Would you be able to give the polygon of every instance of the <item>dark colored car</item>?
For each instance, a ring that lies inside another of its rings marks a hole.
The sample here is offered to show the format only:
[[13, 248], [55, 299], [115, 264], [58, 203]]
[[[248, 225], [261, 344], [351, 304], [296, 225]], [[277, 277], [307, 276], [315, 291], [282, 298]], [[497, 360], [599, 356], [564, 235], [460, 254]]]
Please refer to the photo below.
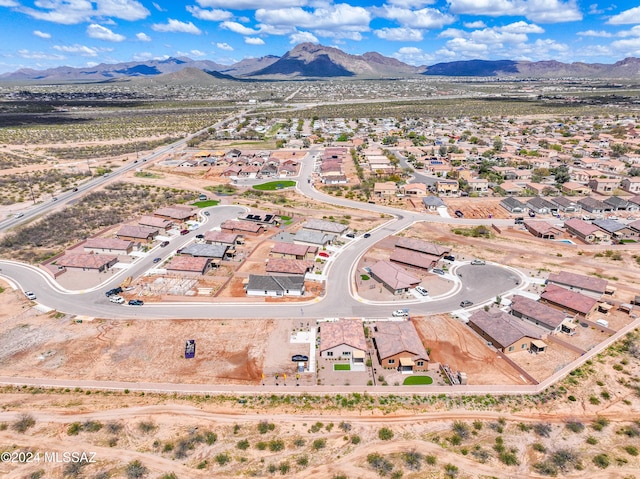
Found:
[[170, 244], [169, 241], [163, 241], [160, 245], [161, 247], [165, 247], [169, 245]]
[[459, 210], [455, 210], [454, 214], [458, 217], [460, 218], [464, 217], [464, 214]]
[[439, 275], [443, 275], [445, 274], [444, 270], [438, 268], [434, 268], [433, 270], [432, 268], [432, 273], [439, 274]]
[[362, 236], [365, 238], [369, 238], [371, 235], [370, 233], [366, 233]]
[[190, 232], [189, 231], [188, 229], [184, 229], [180, 231], [180, 234], [182, 235], [186, 235]]
[[353, 233], [347, 233], [345, 236], [349, 238], [355, 238], [355, 234]]
[[204, 215], [209, 216], [210, 216], [210, 212], [208, 211], [204, 211]]
[[460, 307], [465, 308], [473, 305], [473, 302], [472, 302], [468, 300], [464, 300], [460, 302]]
[[128, 304], [134, 306], [141, 306], [145, 303], [141, 300], [137, 299], [133, 299], [129, 301]]
[[105, 295], [108, 297], [115, 295], [116, 295], [123, 292], [123, 289], [120, 287], [116, 287], [105, 292]]
[[157, 263], [161, 261], [161, 258], [159, 257], [157, 257], [153, 259], [153, 263]]
[[523, 224], [524, 222], [524, 218], [522, 217], [516, 217], [514, 221], [515, 224]]
[[451, 262], [455, 261], [455, 257], [452, 255], [445, 255], [443, 258], [443, 259], [449, 261], [453, 261]]
[[204, 239], [205, 235], [204, 237], [204, 234], [199, 234], [194, 238], [199, 239]]
[[302, 362], [307, 361], [309, 360], [308, 356], [299, 354], [297, 355], [292, 356], [292, 361], [295, 362]]

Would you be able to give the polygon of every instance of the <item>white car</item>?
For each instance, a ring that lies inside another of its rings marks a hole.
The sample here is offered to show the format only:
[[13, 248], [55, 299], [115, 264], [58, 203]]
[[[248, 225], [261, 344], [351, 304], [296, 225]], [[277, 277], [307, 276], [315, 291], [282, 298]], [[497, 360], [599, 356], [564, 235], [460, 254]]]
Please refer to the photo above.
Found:
[[116, 295], [114, 295], [109, 297], [109, 301], [115, 303], [119, 304], [123, 304], [125, 301], [123, 297]]
[[25, 296], [30, 300], [36, 300], [36, 296], [33, 292], [29, 291], [24, 291]]
[[409, 314], [408, 310], [404, 309], [398, 309], [400, 310], [393, 311], [392, 314], [393, 317], [404, 317], [409, 316]]
[[416, 286], [418, 287], [415, 287], [416, 292], [417, 292], [423, 296], [427, 296], [428, 294], [428, 290], [421, 286]]
[[484, 265], [487, 263], [483, 260], [477, 259], [473, 259], [470, 264], [473, 265]]

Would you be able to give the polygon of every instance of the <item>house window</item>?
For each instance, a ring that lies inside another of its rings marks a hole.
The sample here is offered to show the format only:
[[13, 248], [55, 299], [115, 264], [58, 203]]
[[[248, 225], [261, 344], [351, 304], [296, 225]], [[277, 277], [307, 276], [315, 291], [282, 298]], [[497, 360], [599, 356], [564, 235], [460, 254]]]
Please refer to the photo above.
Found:
[[333, 353], [332, 351], [328, 351], [327, 353], [327, 357], [333, 357]]
[[350, 356], [351, 354], [351, 352], [349, 351], [343, 351], [342, 354], [342, 356]]
[[523, 349], [527, 348], [527, 344], [525, 343], [523, 344], [522, 344], [521, 348]]
[[424, 366], [424, 362], [422, 361], [418, 361], [417, 360], [416, 365], [422, 367], [420, 366]]
[[388, 364], [395, 364], [395, 359], [389, 359], [388, 362]]
[[513, 351], [514, 349], [513, 345], [512, 347], [511, 345], [509, 348], [509, 351]]

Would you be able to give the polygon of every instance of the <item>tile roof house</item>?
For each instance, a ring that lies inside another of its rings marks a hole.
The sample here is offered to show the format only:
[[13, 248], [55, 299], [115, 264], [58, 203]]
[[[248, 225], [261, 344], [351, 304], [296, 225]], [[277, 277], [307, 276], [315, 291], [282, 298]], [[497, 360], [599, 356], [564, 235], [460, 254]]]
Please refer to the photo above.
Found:
[[191, 219], [195, 219], [197, 215], [198, 208], [189, 206], [181, 205], [175, 205], [173, 206], [160, 208], [154, 211], [153, 214], [154, 216], [170, 220], [174, 220], [185, 221]]
[[269, 296], [273, 297], [292, 296], [303, 296], [305, 291], [304, 277], [300, 275], [285, 276], [257, 275], [250, 274], [245, 288], [247, 296]]
[[583, 184], [577, 182], [569, 181], [571, 182], [566, 182], [562, 184], [562, 192], [567, 194], [580, 195], [588, 195], [592, 193], [591, 189], [587, 186]]
[[243, 236], [238, 234], [232, 233], [227, 233], [215, 231], [206, 231], [204, 241], [211, 244], [216, 244], [232, 246], [242, 244], [243, 240]]
[[410, 183], [412, 184], [407, 184], [400, 187], [400, 192], [406, 196], [415, 197], [424, 197], [427, 193], [427, 186], [422, 183]]
[[524, 296], [518, 295], [514, 295], [511, 299], [511, 314], [517, 317], [528, 321], [536, 325], [544, 328], [551, 332], [559, 332], [566, 317], [562, 311], [558, 310], [539, 302]]
[[566, 314], [576, 314], [588, 318], [595, 310], [597, 306], [597, 300], [593, 298], [564, 288], [553, 284], [548, 284], [541, 296], [541, 302], [545, 303], [551, 306], [566, 312]]
[[637, 231], [620, 222], [612, 219], [601, 219], [593, 221], [593, 224], [607, 233], [611, 235], [612, 238], [618, 240], [633, 239], [637, 238]]
[[451, 251], [448, 247], [439, 245], [419, 239], [403, 237], [397, 237], [395, 245], [396, 248], [402, 248], [428, 254], [440, 257], [440, 258], [447, 254]]
[[194, 257], [204, 257], [221, 260], [226, 256], [229, 245], [221, 245], [202, 243], [191, 243], [181, 249], [180, 254], [193, 256]]
[[385, 368], [395, 368], [401, 372], [424, 371], [428, 369], [429, 356], [412, 321], [407, 321], [377, 322], [373, 329], [373, 341], [379, 363]]
[[342, 319], [337, 321], [331, 321], [320, 323], [320, 357], [327, 358], [346, 358], [355, 364], [360, 364], [364, 365], [367, 345], [362, 322], [358, 320], [352, 320]]
[[313, 271], [315, 263], [309, 260], [302, 260], [283, 258], [272, 258], [267, 261], [266, 272], [272, 274], [299, 275], [304, 275], [309, 272]]
[[605, 232], [596, 226], [590, 223], [577, 218], [573, 218], [564, 222], [564, 226], [567, 232], [568, 233], [579, 238], [588, 243], [596, 243], [610, 241], [611, 235]]
[[129, 225], [124, 225], [116, 232], [116, 237], [122, 240], [139, 241], [152, 242], [159, 233], [158, 229], [150, 227]]
[[[508, 353], [532, 349], [532, 342], [542, 340], [545, 336], [543, 330], [502, 311], [492, 314], [483, 310], [478, 310], [473, 313], [469, 319], [468, 325], [484, 339], [489, 342], [495, 347], [504, 353]], [[542, 351], [547, 347], [539, 342], [538, 346], [534, 346], [536, 351]]]
[[607, 289], [608, 281], [604, 279], [591, 276], [588, 276], [566, 271], [563, 271], [558, 273], [551, 273], [548, 278], [547, 283], [555, 285], [574, 291], [578, 292], [596, 299], [600, 299]]
[[195, 257], [183, 255], [177, 255], [179, 256], [174, 256], [164, 268], [168, 271], [172, 272], [192, 274], [203, 275], [213, 266], [211, 258], [205, 257]]
[[620, 180], [617, 178], [597, 178], [589, 180], [588, 185], [593, 191], [602, 194], [612, 193], [616, 189], [620, 187]]
[[411, 288], [414, 288], [420, 284], [421, 280], [411, 274], [403, 268], [393, 263], [386, 261], [379, 261], [371, 266], [370, 269], [372, 277], [378, 281], [382, 282], [386, 288], [395, 294], [406, 292]]
[[591, 197], [587, 197], [580, 200], [578, 200], [578, 204], [582, 207], [582, 209], [587, 211], [591, 213], [599, 214], [611, 210], [611, 207], [603, 202]]
[[240, 233], [256, 235], [263, 233], [265, 231], [265, 227], [259, 223], [255, 223], [247, 221], [233, 220], [225, 220], [220, 226], [222, 231], [228, 233]]
[[374, 184], [373, 194], [378, 197], [391, 196], [395, 196], [398, 190], [396, 183], [391, 181], [386, 182], [379, 182]]
[[525, 220], [524, 223], [525, 228], [533, 235], [539, 238], [548, 239], [555, 239], [563, 234], [561, 229], [546, 221], [537, 221]]
[[170, 229], [174, 226], [174, 222], [168, 219], [154, 216], [143, 216], [138, 220], [138, 224], [142, 226], [153, 227], [162, 230], [166, 231]]
[[527, 209], [526, 205], [517, 199], [513, 197], [507, 197], [500, 201], [500, 206], [501, 206], [511, 213], [524, 213]]
[[434, 268], [441, 257], [402, 248], [394, 248], [394, 249], [390, 257], [390, 261], [413, 267], [419, 268], [427, 270]]
[[270, 252], [271, 256], [284, 258], [297, 259], [301, 260], [306, 259], [312, 260], [318, 252], [318, 247], [316, 246], [307, 245], [291, 243], [276, 242]]
[[343, 224], [319, 219], [310, 219], [303, 224], [303, 229], [317, 231], [328, 234], [342, 235], [349, 229], [348, 226]]
[[640, 177], [630, 177], [622, 179], [621, 185], [622, 189], [628, 192], [636, 195], [640, 193]]
[[89, 238], [82, 244], [84, 253], [103, 253], [128, 254], [132, 252], [133, 248], [133, 242], [128, 240], [123, 240], [115, 238]]
[[118, 261], [117, 256], [88, 253], [78, 253], [76, 254], [66, 254], [55, 260], [55, 266], [62, 267], [68, 269], [76, 269], [86, 271], [91, 270], [95, 270], [102, 272], [115, 265]]
[[422, 200], [423, 204], [426, 209], [430, 211], [437, 210], [437, 208], [445, 206], [445, 204], [442, 199], [436, 196], [426, 196], [422, 198]]

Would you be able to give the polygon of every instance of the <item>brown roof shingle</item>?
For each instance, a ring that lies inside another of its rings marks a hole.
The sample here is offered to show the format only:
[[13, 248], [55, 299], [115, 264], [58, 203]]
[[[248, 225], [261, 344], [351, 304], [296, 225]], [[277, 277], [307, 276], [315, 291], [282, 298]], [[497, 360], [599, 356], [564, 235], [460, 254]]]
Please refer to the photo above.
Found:
[[320, 353], [326, 350], [344, 344], [363, 351], [366, 351], [367, 348], [363, 325], [361, 321], [355, 320], [349, 320], [343, 319], [338, 321], [321, 323], [320, 330]]

